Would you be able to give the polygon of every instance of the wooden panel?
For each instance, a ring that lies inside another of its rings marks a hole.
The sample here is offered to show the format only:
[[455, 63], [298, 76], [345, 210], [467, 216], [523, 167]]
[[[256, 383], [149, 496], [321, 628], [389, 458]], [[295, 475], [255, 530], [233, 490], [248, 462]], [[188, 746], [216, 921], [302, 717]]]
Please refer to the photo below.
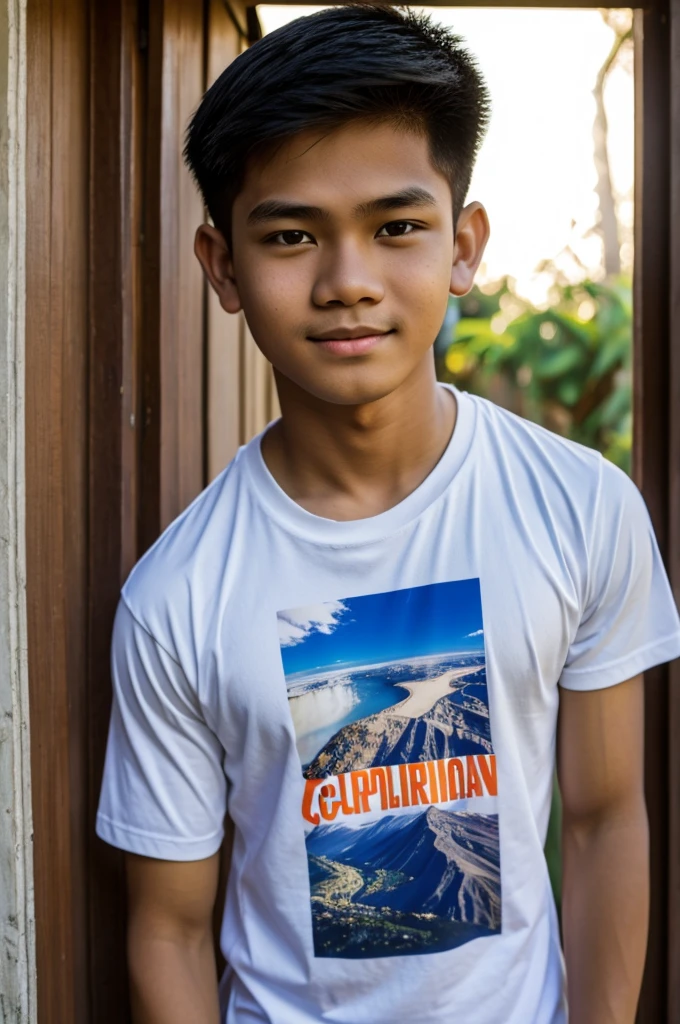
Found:
[[[213, 290], [207, 287], [207, 356], [206, 379], [207, 423], [207, 480], [213, 479], [229, 462], [242, 442], [240, 419], [240, 396], [242, 334], [241, 317], [229, 315], [223, 311]], [[230, 62], [241, 52], [242, 38], [221, 0], [210, 0], [207, 48], [206, 87], [212, 84]]]
[[209, 288], [207, 296], [207, 374], [206, 378], [207, 404], [207, 481], [211, 480], [225, 467], [235, 454], [241, 442], [240, 415], [241, 343], [241, 317], [227, 315], [222, 309], [214, 292]]
[[242, 409], [242, 435], [244, 444], [263, 430], [270, 421], [279, 414], [278, 402], [271, 365], [257, 347], [244, 318], [243, 323], [243, 344], [241, 393]]
[[202, 488], [205, 479], [204, 440], [204, 282], [193, 252], [193, 235], [203, 216], [202, 204], [181, 156], [185, 126], [204, 89], [203, 5], [186, 0], [161, 0], [150, 5], [147, 139], [144, 244], [144, 320], [142, 448], [140, 542], [145, 549]]
[[[668, 553], [669, 365], [669, 160], [668, 139], [669, 109], [669, 68], [668, 29], [665, 15], [654, 12], [637, 12], [635, 25], [636, 63], [636, 204], [634, 298], [634, 474], [648, 504], [663, 555]], [[651, 901], [650, 934], [646, 969], [638, 1019], [644, 1024], [669, 1021], [667, 995], [669, 843], [669, 717], [668, 668], [662, 665], [646, 674], [645, 726], [646, 738], [645, 773], [651, 835]]]
[[28, 37], [27, 207], [26, 400], [26, 511], [28, 646], [31, 723], [39, 1024], [85, 1021], [88, 974], [83, 968], [87, 936], [84, 815], [85, 725], [87, 470], [83, 440], [86, 434], [88, 159], [87, 23], [85, 8], [62, 0], [33, 0], [28, 9]]
[[88, 731], [89, 753], [87, 827], [89, 843], [88, 876], [90, 883], [88, 956], [91, 983], [88, 1020], [110, 1023], [129, 1020], [125, 950], [125, 889], [122, 854], [95, 838], [94, 831], [111, 703], [109, 652], [112, 625], [121, 585], [137, 557], [137, 435], [138, 405], [137, 368], [140, 328], [139, 251], [141, 228], [141, 135], [143, 104], [142, 61], [138, 46], [137, 0], [120, 0], [103, 6], [91, 0], [91, 230], [90, 235], [89, 526]]

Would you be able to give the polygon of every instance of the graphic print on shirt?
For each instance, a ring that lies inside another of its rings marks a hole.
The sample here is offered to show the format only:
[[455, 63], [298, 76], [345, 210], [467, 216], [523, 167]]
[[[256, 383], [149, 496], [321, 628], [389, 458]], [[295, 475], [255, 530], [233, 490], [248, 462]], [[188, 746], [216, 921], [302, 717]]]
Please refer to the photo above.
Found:
[[484, 637], [479, 579], [469, 579], [328, 602], [278, 612], [279, 636], [288, 697], [305, 784], [302, 811], [309, 871], [314, 949], [316, 957], [367, 958], [440, 952], [501, 931], [501, 893], [496, 761], [492, 745], [485, 668]]

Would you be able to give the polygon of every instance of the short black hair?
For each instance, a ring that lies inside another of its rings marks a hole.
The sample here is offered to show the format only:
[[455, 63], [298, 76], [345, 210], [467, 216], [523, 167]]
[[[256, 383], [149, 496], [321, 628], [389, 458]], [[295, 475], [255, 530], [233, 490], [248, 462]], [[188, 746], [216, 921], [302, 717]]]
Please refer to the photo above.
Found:
[[475, 60], [465, 48], [460, 37], [423, 14], [379, 3], [346, 3], [295, 20], [268, 35], [237, 57], [206, 92], [188, 127], [184, 155], [214, 223], [230, 242], [232, 205], [243, 184], [247, 160], [256, 152], [308, 129], [332, 129], [356, 120], [388, 121], [428, 136], [432, 163], [451, 182], [454, 224], [464, 204], [475, 159], [489, 119], [489, 94]]

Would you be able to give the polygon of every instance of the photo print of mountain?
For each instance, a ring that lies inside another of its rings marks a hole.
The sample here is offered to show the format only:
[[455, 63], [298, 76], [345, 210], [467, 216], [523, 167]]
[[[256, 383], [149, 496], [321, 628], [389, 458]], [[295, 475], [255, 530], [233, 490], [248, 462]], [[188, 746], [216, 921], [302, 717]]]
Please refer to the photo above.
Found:
[[501, 933], [501, 893], [496, 762], [492, 743], [485, 666], [484, 637], [479, 579], [468, 579], [327, 602], [278, 612], [279, 635], [290, 710], [305, 784], [301, 815], [306, 837], [315, 956], [361, 958], [430, 953], [450, 949], [476, 938]]

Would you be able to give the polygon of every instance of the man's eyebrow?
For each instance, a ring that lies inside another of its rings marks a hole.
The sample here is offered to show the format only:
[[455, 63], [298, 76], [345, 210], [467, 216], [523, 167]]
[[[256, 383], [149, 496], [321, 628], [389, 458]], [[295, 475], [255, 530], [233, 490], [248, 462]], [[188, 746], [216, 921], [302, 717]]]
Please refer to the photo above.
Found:
[[265, 200], [254, 207], [248, 215], [247, 221], [248, 225], [256, 225], [267, 221], [281, 219], [323, 221], [329, 218], [328, 212], [313, 206], [279, 200]]
[[[255, 206], [248, 216], [247, 221], [248, 225], [255, 225], [278, 219], [315, 221], [327, 221], [331, 215], [323, 208], [298, 203], [272, 199], [264, 201]], [[419, 186], [410, 186], [393, 193], [378, 197], [358, 204], [353, 211], [354, 216], [360, 218], [407, 207], [429, 207], [437, 205], [435, 197], [425, 189]]]
[[358, 204], [353, 211], [356, 217], [367, 217], [376, 213], [385, 212], [405, 207], [425, 207], [436, 206], [437, 201], [433, 195], [424, 188], [417, 186], [410, 186], [393, 193]]

